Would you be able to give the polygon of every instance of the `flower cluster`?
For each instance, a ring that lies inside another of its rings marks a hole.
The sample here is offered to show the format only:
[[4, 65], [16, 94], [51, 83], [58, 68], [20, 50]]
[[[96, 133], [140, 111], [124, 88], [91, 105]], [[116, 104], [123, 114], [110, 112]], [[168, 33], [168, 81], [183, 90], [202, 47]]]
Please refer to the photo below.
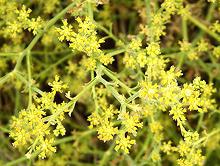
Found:
[[[15, 113], [10, 122], [9, 138], [13, 139], [13, 146], [26, 153], [25, 157], [11, 162], [19, 165], [20, 161], [33, 158], [37, 156], [42, 159], [47, 158], [57, 151], [56, 156], [52, 159], [36, 161], [36, 165], [68, 165], [70, 160], [74, 165], [85, 165], [84, 161], [92, 162], [88, 159], [88, 154], [102, 166], [112, 160], [113, 165], [123, 165], [126, 160], [131, 161], [132, 165], [162, 165], [165, 160], [175, 165], [185, 166], [202, 165], [206, 159], [204, 153], [214, 151], [219, 142], [218, 136], [212, 138], [206, 150], [203, 146], [207, 139], [220, 131], [219, 128], [209, 135], [202, 131], [208, 127], [213, 128], [219, 125], [214, 122], [220, 109], [213, 97], [219, 97], [212, 81], [218, 82], [218, 62], [220, 58], [220, 47], [216, 44], [220, 39], [219, 21], [215, 21], [208, 27], [193, 16], [194, 10], [200, 3], [193, 4], [191, 9], [191, 1], [175, 0], [165, 0], [160, 3], [140, 0], [134, 1], [116, 1], [103, 6], [110, 0], [73, 0], [67, 7], [60, 11], [67, 2], [63, 3], [59, 0], [34, 1], [22, 6], [15, 0], [0, 0], [0, 37], [5, 38], [1, 43], [0, 54], [0, 76], [0, 87], [4, 91], [9, 89], [6, 83], [12, 80], [16, 84], [9, 93], [0, 94], [0, 106], [10, 110], [15, 105], [16, 111], [21, 109], [19, 102], [29, 104], [27, 108]], [[52, 68], [54, 72], [63, 74], [64, 83], [58, 76], [48, 84], [52, 91], [42, 91], [35, 86], [33, 79], [39, 81], [40, 85], [44, 86], [44, 78], [48, 77]], [[213, 13], [216, 18], [216, 4], [203, 3], [208, 15], [206, 21], [207, 25]], [[66, 119], [66, 113], [71, 114], [76, 104], [78, 112], [74, 112], [74, 120]], [[101, 143], [94, 136], [93, 132], [97, 132], [97, 138], [107, 144], [106, 148], [97, 149]], [[19, 92], [22, 88], [28, 94], [27, 98], [21, 99]], [[7, 99], [12, 99], [10, 107], [6, 108], [4, 104]], [[0, 130], [8, 133], [8, 128], [0, 125]], [[142, 32], [138, 33], [138, 29], [134, 23], [141, 24], [140, 28]], [[201, 79], [207, 76], [210, 84]], [[43, 28], [43, 19], [47, 20], [47, 25]], [[198, 35], [194, 26], [202, 30]], [[205, 118], [210, 111], [214, 110], [209, 118]], [[62, 23], [58, 28], [55, 24], [59, 24], [59, 19]], [[108, 40], [112, 38], [113, 44], [109, 44]], [[112, 143], [111, 147], [107, 150], [108, 143]], [[71, 146], [66, 141], [74, 141]], [[100, 8], [102, 10], [101, 15], [97, 13]], [[141, 17], [136, 19], [137, 11]], [[87, 129], [85, 115], [89, 124]], [[170, 23], [169, 29], [165, 30], [168, 23]], [[106, 37], [99, 37], [99, 32]], [[69, 128], [64, 128], [66, 121]], [[36, 10], [39, 4], [42, 9]], [[177, 59], [178, 67], [174, 67]], [[36, 17], [39, 12], [42, 17]], [[70, 83], [70, 88], [64, 82]], [[63, 94], [68, 87], [68, 93]], [[77, 94], [71, 98], [71, 93]], [[117, 155], [123, 155], [115, 160]], [[38, 36], [33, 37], [29, 32]], [[183, 73], [179, 68], [184, 67]], [[182, 27], [178, 22], [182, 20]], [[118, 153], [112, 151], [113, 147]], [[11, 95], [16, 91], [16, 96]], [[69, 136], [72, 129], [73, 135]], [[57, 144], [62, 144], [58, 149]], [[33, 7], [33, 11], [27, 7]], [[171, 156], [166, 157], [163, 153]], [[182, 36], [183, 40], [178, 42]], [[111, 64], [110, 68], [105, 67]], [[192, 36], [188, 35], [192, 32]]]
[[179, 142], [178, 146], [174, 146], [170, 145], [173, 143], [171, 141], [165, 142], [164, 142], [160, 150], [168, 155], [175, 154], [173, 153], [178, 153], [179, 155], [179, 159], [177, 159], [177, 164], [181, 166], [188, 166], [199, 165], [203, 165], [204, 160], [204, 156], [202, 156], [201, 144], [199, 144], [200, 140], [199, 138], [199, 134], [196, 132], [191, 132], [189, 131], [184, 133], [184, 139]]
[[107, 141], [112, 140], [114, 135], [117, 134], [118, 130], [118, 128], [113, 126], [114, 125], [113, 120], [115, 118], [114, 115], [118, 113], [117, 109], [114, 108], [113, 105], [108, 106], [110, 107], [105, 107], [105, 106], [101, 108], [100, 113], [98, 112], [94, 112], [88, 117], [88, 121], [90, 121], [90, 128], [96, 127], [98, 132], [98, 137], [100, 140]]
[[31, 9], [26, 9], [26, 6], [23, 5], [21, 9], [16, 9], [15, 12], [17, 16], [16, 15], [16, 19], [12, 20], [7, 22], [7, 25], [4, 30], [4, 36], [6, 37], [8, 36], [12, 38], [17, 38], [23, 31], [23, 29], [27, 29], [29, 31], [33, 32], [34, 35], [36, 35], [43, 26], [43, 20], [39, 17], [30, 19], [29, 17], [31, 12]]
[[[35, 151], [39, 151], [39, 157], [44, 158], [52, 153], [56, 152], [56, 147], [53, 146], [55, 137], [60, 135], [64, 136], [66, 131], [62, 123], [64, 119], [64, 113], [69, 111], [68, 103], [62, 102], [61, 104], [57, 104], [54, 100], [56, 93], [60, 93], [67, 88], [67, 85], [60, 81], [57, 75], [54, 82], [48, 84], [52, 87], [52, 92], [43, 92], [40, 97], [36, 97], [36, 104], [32, 104], [29, 109], [20, 111], [18, 117], [13, 117], [11, 123], [10, 137], [11, 137], [16, 141], [12, 144], [16, 147], [29, 147], [29, 151], [26, 153], [27, 157], [31, 157], [31, 154]], [[52, 130], [51, 126], [55, 126], [55, 130]]]
[[104, 42], [104, 38], [98, 39], [96, 29], [96, 24], [88, 17], [87, 16], [83, 22], [82, 19], [78, 17], [76, 20], [78, 23], [78, 31], [76, 32], [74, 31], [72, 25], [67, 24], [67, 20], [63, 20], [63, 26], [60, 27], [62, 28], [57, 28], [57, 32], [58, 32], [60, 36], [58, 37], [60, 41], [66, 40], [70, 43], [69, 46], [73, 51], [77, 50], [77, 51], [85, 53], [88, 57], [89, 58], [85, 58], [85, 61], [83, 61], [84, 66], [89, 70], [94, 70], [96, 67], [96, 62], [98, 61], [104, 64], [105, 65], [112, 64], [113, 60], [114, 61], [113, 57], [103, 53], [104, 52], [98, 48], [100, 48], [100, 44]]
[[146, 59], [145, 54], [142, 48], [141, 49], [142, 43], [140, 42], [142, 42], [140, 38], [133, 38], [129, 44], [128, 44], [125, 55], [123, 59], [123, 61], [127, 68], [135, 69], [137, 68], [137, 64], [140, 64], [140, 67], [144, 67], [146, 64]]
[[141, 48], [142, 46], [142, 40], [139, 38], [133, 38], [129, 44], [128, 45], [126, 49], [125, 55], [123, 59], [123, 61], [127, 68], [135, 69], [139, 67], [144, 68], [145, 68], [147, 64], [149, 64], [150, 61], [152, 61], [152, 58], [155, 59], [154, 57], [159, 55], [161, 54], [160, 50], [160, 46], [159, 43], [155, 42], [150, 42], [146, 48], [146, 49]]
[[150, 24], [145, 26], [141, 26], [142, 32], [143, 33], [147, 36], [148, 41], [159, 41], [161, 36], [163, 36], [166, 34], [165, 31], [166, 27], [165, 24], [169, 22], [172, 15], [173, 15], [180, 12], [183, 8], [182, 0], [165, 0], [161, 5], [161, 6], [160, 10], [159, 10], [152, 15], [150, 22]]
[[197, 60], [202, 56], [209, 51], [210, 51], [211, 47], [209, 43], [203, 39], [199, 41], [196, 45], [197, 46], [193, 46], [192, 43], [190, 43], [186, 41], [181, 41], [179, 42], [180, 46], [180, 49], [183, 54], [186, 54], [189, 59], [189, 60], [193, 61], [191, 60]]
[[218, 47], [214, 47], [212, 53], [215, 57], [219, 59], [220, 57], [220, 46], [216, 46]]
[[[140, 116], [138, 113], [130, 112], [132, 113], [121, 111], [123, 112], [120, 112], [111, 105], [109, 106], [105, 104], [97, 111], [99, 112], [93, 112], [88, 118], [89, 123], [90, 121], [90, 126], [88, 127], [92, 128], [95, 127], [98, 133], [98, 137], [99, 139], [104, 141], [104, 142], [112, 140], [115, 135], [116, 139], [116, 143], [115, 150], [117, 151], [121, 150], [125, 153], [129, 153], [129, 150], [131, 147], [135, 142], [136, 141], [130, 137], [135, 136], [136, 136], [138, 128], [140, 128], [144, 125], [140, 121]], [[120, 124], [116, 123], [116, 119], [119, 120]], [[120, 125], [120, 128], [116, 127]]]
[[214, 109], [214, 101], [211, 97], [215, 91], [211, 84], [207, 84], [198, 77], [194, 79], [193, 83], [189, 84], [184, 84], [183, 87], [178, 86], [176, 79], [182, 74], [180, 72], [176, 72], [173, 66], [169, 71], [165, 72], [160, 72], [160, 80], [159, 78], [160, 83], [154, 83], [147, 81], [141, 82], [142, 90], [140, 96], [143, 100], [147, 100], [147, 104], [153, 105], [157, 105], [157, 107], [164, 111], [171, 107], [169, 113], [176, 122], [180, 126], [185, 123], [186, 119], [184, 115], [187, 110], [191, 111], [195, 110], [199, 112], [207, 112], [208, 109]]
[[220, 33], [220, 24], [218, 20], [210, 26], [210, 30], [213, 32], [215, 32]]

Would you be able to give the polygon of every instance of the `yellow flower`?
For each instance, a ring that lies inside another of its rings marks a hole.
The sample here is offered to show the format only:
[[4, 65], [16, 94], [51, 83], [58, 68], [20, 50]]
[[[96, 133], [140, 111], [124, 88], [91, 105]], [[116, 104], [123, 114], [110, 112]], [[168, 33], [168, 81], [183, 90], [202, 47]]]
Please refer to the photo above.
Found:
[[51, 154], [56, 152], [56, 147], [53, 147], [52, 144], [54, 143], [54, 139], [44, 139], [46, 140], [42, 140], [40, 143], [40, 144], [36, 149], [36, 150], [40, 150], [41, 151], [39, 155], [39, 158], [43, 158], [41, 159], [47, 158], [45, 157], [51, 155]]
[[70, 41], [71, 37], [75, 34], [73, 30], [72, 31], [72, 27], [70, 24], [69, 26], [66, 19], [64, 19], [63, 21], [62, 19], [63, 26], [62, 24], [61, 28], [58, 28], [56, 29], [60, 36], [58, 38], [61, 42], [66, 39], [68, 41]]
[[43, 26], [43, 22], [41, 18], [42, 17], [38, 17], [36, 18], [32, 18], [28, 23], [28, 29], [29, 31], [33, 31], [33, 34], [36, 35], [40, 30]]
[[180, 126], [184, 124], [185, 124], [186, 118], [184, 114], [185, 114], [186, 110], [186, 109], [181, 107], [181, 104], [180, 104], [173, 106], [169, 112], [169, 115], [172, 115], [173, 120], [177, 121], [177, 125]]
[[156, 134], [159, 133], [163, 130], [163, 127], [160, 122], [156, 121], [150, 123], [150, 128], [153, 134], [154, 133]]
[[180, 49], [181, 51], [186, 52], [190, 51], [192, 48], [191, 42], [190, 44], [189, 42], [184, 40], [185, 41], [179, 41]]
[[203, 39], [201, 40], [200, 41], [198, 44], [197, 48], [199, 52], [202, 52], [210, 50], [209, 49], [209, 43], [207, 42]]
[[212, 52], [215, 57], [219, 59], [220, 57], [220, 46], [216, 47], [215, 46]]
[[125, 55], [123, 59], [123, 62], [127, 68], [135, 69], [136, 67], [136, 61], [134, 57], [129, 55], [130, 54], [125, 53]]
[[152, 43], [149, 43], [146, 49], [147, 50], [147, 54], [151, 56], [156, 56], [161, 54], [160, 49], [159, 43], [154, 42], [150, 42]]
[[130, 137], [130, 136], [125, 137], [124, 134], [120, 134], [117, 138], [116, 140], [116, 144], [115, 149], [117, 151], [121, 150], [127, 154], [128, 152], [129, 154], [129, 148], [130, 150], [131, 146], [135, 144], [135, 140], [132, 140]]
[[136, 136], [137, 130], [137, 129], [142, 127], [143, 125], [142, 121], [141, 123], [140, 120], [139, 115], [135, 114], [132, 114], [128, 115], [130, 114], [126, 112], [124, 113], [122, 114], [124, 115], [120, 115], [120, 120], [122, 120], [122, 126], [123, 124], [125, 128], [122, 130], [124, 130], [129, 133], [131, 133], [135, 136]]
[[96, 68], [96, 60], [92, 57], [88, 57], [90, 58], [83, 57], [82, 61], [81, 59], [81, 64], [89, 71], [94, 71]]
[[153, 162], [157, 162], [161, 160], [161, 158], [159, 152], [160, 151], [154, 150], [151, 155], [151, 158]]
[[147, 57], [145, 52], [141, 51], [140, 50], [137, 54], [137, 62], [140, 66], [141, 67], [143, 68], [143, 66], [144, 68], [147, 63]]
[[160, 150], [167, 154], [169, 155], [169, 154], [175, 150], [176, 149], [172, 147], [171, 144], [173, 142], [169, 141], [166, 143], [165, 141], [163, 144], [160, 149], [162, 149]]
[[65, 128], [64, 127], [60, 121], [57, 123], [56, 129], [54, 130], [53, 131], [55, 136], [59, 136], [60, 135], [64, 136], [66, 132]]
[[99, 139], [104, 141], [105, 142], [111, 140], [112, 140], [114, 135], [117, 134], [118, 130], [118, 129], [117, 127], [113, 127], [113, 123], [111, 122], [104, 122], [104, 124], [103, 124], [97, 129], [98, 133], [98, 137]]
[[141, 97], [146, 99], [147, 100], [156, 100], [159, 96], [159, 86], [156, 84], [152, 84], [152, 82], [148, 81], [143, 81], [142, 83], [141, 81], [142, 92], [141, 90], [140, 95]]
[[21, 10], [17, 10], [15, 11], [18, 15], [17, 19], [21, 22], [23, 22], [28, 21], [29, 17], [30, 14], [32, 10], [28, 8], [26, 11], [26, 6], [24, 5], [23, 4]]
[[111, 64], [113, 63], [114, 59], [113, 57], [108, 55], [103, 54], [98, 57], [98, 58], [102, 64], [106, 65]]
[[64, 89], [65, 90], [67, 87], [67, 85], [63, 83], [63, 82], [59, 80], [59, 76], [57, 74], [55, 77], [55, 81], [51, 82], [53, 83], [48, 83], [48, 86], [49, 84], [52, 88], [52, 91], [57, 92], [58, 92], [62, 93]]

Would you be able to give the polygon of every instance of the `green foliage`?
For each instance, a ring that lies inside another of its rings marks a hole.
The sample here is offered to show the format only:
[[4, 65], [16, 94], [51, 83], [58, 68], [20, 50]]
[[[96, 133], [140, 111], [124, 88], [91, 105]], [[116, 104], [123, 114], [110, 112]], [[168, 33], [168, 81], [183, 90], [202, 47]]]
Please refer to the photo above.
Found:
[[89, 0], [62, 1], [56, 0], [43, 1], [39, 0], [30, 1], [0, 0], [0, 112], [0, 138], [2, 151], [0, 163], [7, 166], [14, 165], [93, 165], [178, 165], [183, 166], [206, 165], [218, 165], [220, 159], [215, 154], [220, 153], [219, 141], [220, 135], [219, 122], [220, 60], [219, 1], [199, 1], [194, 3], [184, 0], [145, 1]]

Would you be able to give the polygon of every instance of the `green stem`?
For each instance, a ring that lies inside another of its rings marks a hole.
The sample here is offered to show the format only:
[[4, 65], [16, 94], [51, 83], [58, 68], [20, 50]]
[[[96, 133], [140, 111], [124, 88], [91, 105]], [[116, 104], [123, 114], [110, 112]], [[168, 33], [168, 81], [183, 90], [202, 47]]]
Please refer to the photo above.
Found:
[[190, 21], [202, 30], [208, 34], [219, 42], [220, 42], [220, 36], [210, 30], [202, 23], [193, 17], [191, 16], [189, 16], [187, 17], [189, 21]]
[[[65, 13], [75, 5], [75, 2], [73, 2], [69, 5], [48, 22], [44, 28], [44, 29], [39, 32], [34, 38], [25, 50], [22, 50], [24, 51], [20, 53], [16, 64], [14, 70], [15, 71], [17, 71], [20, 67], [24, 57], [27, 53], [28, 52], [32, 50], [32, 49], [38, 41], [48, 29], [58, 21]], [[3, 82], [2, 79], [0, 79], [0, 85], [5, 82], [5, 78]], [[8, 78], [7, 74], [6, 77], [7, 78]]]
[[0, 53], [0, 58], [1, 56], [4, 57], [12, 56], [16, 56], [20, 53], [14, 52], [7, 52], [9, 53], [5, 52], [1, 52], [3, 53]]
[[55, 63], [46, 68], [45, 70], [39, 73], [36, 77], [36, 79], [40, 78], [42, 76], [53, 69], [53, 68], [62, 63], [69, 59], [73, 56], [77, 54], [75, 53], [70, 53], [70, 54], [60, 59]]
[[[95, 84], [92, 88], [92, 92], [93, 98], [95, 105], [95, 109], [97, 112], [97, 110], [99, 106], [98, 105], [96, 92], [95, 88]], [[91, 79], [94, 79], [95, 78], [94, 73], [94, 71], [92, 71], [91, 74]]]
[[[14, 72], [17, 77], [15, 78], [17, 78], [22, 82], [28, 86], [29, 84], [29, 82], [23, 77], [25, 76], [23, 76], [18, 72]], [[39, 89], [37, 87], [31, 86], [31, 89], [41, 95], [44, 93]]]
[[107, 53], [108, 56], [114, 56], [125, 52], [126, 50], [127, 49], [124, 48], [120, 49]]
[[94, 15], [93, 17], [93, 11], [91, 2], [88, 2], [87, 4], [88, 14], [90, 19], [93, 20]]
[[5, 133], [10, 133], [10, 130], [4, 127], [0, 126], [0, 130]]
[[[206, 16], [206, 21], [209, 22], [211, 21], [213, 17], [213, 13], [215, 9], [217, 3], [211, 3], [209, 7], [208, 12]], [[205, 34], [203, 30], [200, 30], [200, 31], [193, 41], [192, 44], [194, 45], [201, 39], [204, 34]]]
[[180, 55], [180, 59], [177, 66], [180, 70], [181, 68], [184, 63], [186, 56], [184, 52], [181, 52]]
[[127, 107], [132, 110], [133, 110], [137, 111], [135, 110], [138, 108], [133, 105], [126, 102], [127, 101], [125, 97], [123, 95], [119, 94], [117, 90], [112, 86], [109, 84], [112, 84], [106, 81], [106, 80], [101, 77], [100, 76], [99, 80], [106, 88], [115, 98], [121, 105], [121, 106], [125, 108]]
[[146, 138], [144, 143], [141, 149], [137, 154], [135, 158], [135, 159], [136, 164], [142, 155], [143, 155], [147, 148], [151, 140], [152, 136], [151, 132], [149, 132], [149, 134], [147, 138]]
[[151, 3], [150, 5], [151, 1], [152, 0], [145, 0], [146, 8], [146, 13], [147, 21], [147, 25], [149, 25], [150, 27], [151, 23]]
[[109, 92], [113, 93], [112, 94], [116, 99], [117, 100], [118, 100], [121, 105], [125, 105], [126, 101], [125, 103], [125, 98], [121, 95], [120, 95], [116, 89], [112, 86], [111, 87], [110, 83], [105, 80], [106, 79], [101, 78], [99, 79], [102, 84], [109, 90]]
[[128, 98], [127, 98], [126, 102], [129, 103], [132, 101], [133, 101], [137, 98], [139, 97], [141, 90], [138, 91]]
[[12, 72], [8, 73], [4, 76], [0, 78], [0, 86], [4, 84], [10, 77], [11, 75], [12, 77], [12, 73], [10, 73]]
[[28, 107], [29, 109], [32, 103], [32, 91], [31, 86], [32, 88], [32, 82], [31, 69], [31, 65], [30, 58], [31, 54], [29, 50], [27, 53], [26, 59], [27, 63], [28, 78], [28, 86], [29, 96]]
[[70, 109], [73, 109], [69, 112], [69, 116], [71, 116], [71, 114], [75, 106], [75, 104], [79, 99], [80, 97], [84, 95], [85, 91], [86, 92], [93, 87], [98, 83], [99, 83], [99, 77], [101, 76], [97, 76], [89, 82], [83, 89], [82, 91], [75, 96], [72, 100], [72, 101], [69, 102], [66, 107], [68, 107], [66, 108], [73, 107]]
[[210, 137], [220, 132], [220, 129], [217, 129], [213, 131], [206, 136], [200, 139], [196, 142], [193, 144], [193, 148], [194, 147], [197, 145], [201, 144], [202, 142], [206, 140]]
[[189, 40], [188, 37], [188, 32], [187, 23], [187, 19], [183, 17], [182, 18], [182, 29], [183, 39], [184, 41], [188, 41]]
[[199, 119], [198, 124], [196, 128], [196, 132], [197, 130], [198, 132], [201, 127], [203, 121], [204, 115], [204, 113], [200, 113], [199, 115]]
[[115, 145], [115, 143], [112, 143], [110, 147], [104, 154], [99, 164], [99, 166], [100, 166], [109, 165], [107, 164], [110, 158]]
[[111, 32], [103, 26], [97, 23], [96, 22], [97, 27], [104, 32], [111, 38], [116, 42], [118, 42], [118, 38], [114, 35], [113, 34], [112, 32]]
[[113, 75], [112, 72], [108, 69], [102, 65], [99, 66], [103, 69], [102, 70], [104, 73], [105, 74], [114, 81], [115, 81], [115, 83], [119, 85], [123, 88], [130, 94], [131, 93], [135, 93], [132, 89], [122, 82], [115, 76], [114, 77], [114, 73]]
[[[183, 41], [188, 41], [189, 39], [188, 38], [188, 34], [187, 19], [184, 17], [182, 17], [182, 27]], [[183, 64], [184, 64], [185, 58], [185, 54], [183, 54], [185, 53], [181, 54], [181, 56], [177, 66], [180, 70]]]

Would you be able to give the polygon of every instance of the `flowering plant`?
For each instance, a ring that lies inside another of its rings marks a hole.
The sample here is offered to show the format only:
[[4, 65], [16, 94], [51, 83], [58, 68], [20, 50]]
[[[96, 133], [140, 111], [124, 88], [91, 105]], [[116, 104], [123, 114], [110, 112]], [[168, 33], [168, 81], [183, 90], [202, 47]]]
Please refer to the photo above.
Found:
[[125, 165], [170, 165], [190, 166], [199, 165], [213, 165], [218, 164], [219, 142], [220, 138], [219, 119], [219, 110], [220, 106], [218, 101], [220, 88], [219, 84], [220, 76], [220, 33], [219, 29], [220, 5], [219, 1], [206, 1], [193, 3], [185, 0], [142, 1], [88, 0], [60, 1], [56, 0], [23, 2], [0, 0], [0, 93], [0, 137], [3, 149], [0, 160], [0, 164], [9, 166], [22, 164], [29, 165]]

